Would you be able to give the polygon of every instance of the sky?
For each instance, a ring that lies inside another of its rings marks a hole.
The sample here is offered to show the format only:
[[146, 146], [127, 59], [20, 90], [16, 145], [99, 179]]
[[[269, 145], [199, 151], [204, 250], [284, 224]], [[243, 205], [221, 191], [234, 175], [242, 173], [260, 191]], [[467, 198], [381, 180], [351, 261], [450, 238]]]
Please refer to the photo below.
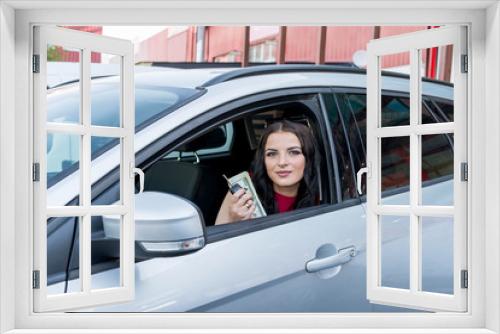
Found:
[[167, 28], [166, 26], [103, 26], [103, 35], [113, 37], [131, 40], [135, 44], [136, 44], [161, 31]]

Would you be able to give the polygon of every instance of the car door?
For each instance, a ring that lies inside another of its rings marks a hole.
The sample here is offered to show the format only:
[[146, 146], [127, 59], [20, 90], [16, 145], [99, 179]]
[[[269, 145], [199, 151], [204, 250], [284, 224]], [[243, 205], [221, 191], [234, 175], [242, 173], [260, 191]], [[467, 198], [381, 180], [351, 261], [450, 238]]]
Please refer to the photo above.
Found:
[[[365, 297], [364, 232], [364, 221], [363, 212], [358, 200], [349, 203], [332, 198], [317, 206], [261, 218], [257, 220], [207, 228], [208, 245], [198, 251], [178, 256], [156, 257], [136, 263], [136, 299], [130, 303], [97, 308], [91, 311], [126, 312], [146, 311], [153, 312], [207, 311], [212, 312], [311, 312], [368, 311], [372, 308]], [[284, 106], [293, 103], [305, 105], [315, 115], [321, 138], [320, 146], [332, 151], [332, 139], [324, 113], [324, 103], [315, 91], [295, 90], [291, 92], [284, 90], [276, 93], [272, 99], [269, 94], [253, 96], [239, 101], [240, 107], [222, 107], [204, 115], [205, 123], [196, 122], [203, 128], [218, 125], [212, 122], [217, 116], [250, 110], [257, 105], [261, 107], [264, 98], [273, 100], [280, 97]], [[331, 184], [324, 189], [337, 188], [338, 169], [333, 173], [333, 153], [324, 154], [325, 171], [330, 175]], [[93, 281], [108, 280], [114, 269], [93, 274]]]

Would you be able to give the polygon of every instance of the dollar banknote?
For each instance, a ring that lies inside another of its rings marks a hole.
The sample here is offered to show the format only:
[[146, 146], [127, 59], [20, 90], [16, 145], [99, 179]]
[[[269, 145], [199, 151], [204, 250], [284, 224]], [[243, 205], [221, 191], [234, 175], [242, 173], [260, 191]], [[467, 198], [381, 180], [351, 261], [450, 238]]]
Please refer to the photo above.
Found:
[[255, 204], [255, 210], [253, 214], [253, 218], [257, 218], [262, 217], [267, 215], [262, 205], [255, 189], [248, 172], [244, 171], [228, 179], [227, 179], [231, 189], [236, 184], [245, 189], [246, 192], [250, 192], [252, 196], [252, 200]]

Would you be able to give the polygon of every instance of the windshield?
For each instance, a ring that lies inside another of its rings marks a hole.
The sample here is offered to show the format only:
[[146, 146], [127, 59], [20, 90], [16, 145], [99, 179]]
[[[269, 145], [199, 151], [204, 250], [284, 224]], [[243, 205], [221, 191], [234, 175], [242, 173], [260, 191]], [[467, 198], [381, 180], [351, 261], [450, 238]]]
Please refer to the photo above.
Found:
[[[173, 110], [199, 92], [195, 89], [153, 85], [135, 82], [135, 129], [138, 131], [155, 120]], [[47, 183], [49, 187], [70, 173], [78, 169], [80, 157], [80, 141], [78, 136], [61, 133], [47, 133]], [[119, 102], [119, 81], [114, 77], [109, 78], [93, 80], [91, 87], [91, 125], [118, 127], [120, 124]], [[49, 90], [47, 98], [47, 121], [61, 123], [80, 124], [80, 99], [79, 84], [73, 85]], [[92, 160], [116, 144], [118, 139], [103, 137], [92, 137], [91, 142]]]

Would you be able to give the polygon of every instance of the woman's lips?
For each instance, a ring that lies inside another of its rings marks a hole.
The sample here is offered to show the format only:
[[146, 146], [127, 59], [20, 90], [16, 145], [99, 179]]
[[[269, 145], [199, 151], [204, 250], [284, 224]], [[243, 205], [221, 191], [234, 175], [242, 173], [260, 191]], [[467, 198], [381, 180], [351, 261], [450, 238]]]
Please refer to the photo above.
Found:
[[286, 177], [291, 174], [291, 171], [279, 171], [281, 172], [276, 172], [276, 174], [280, 177]]

